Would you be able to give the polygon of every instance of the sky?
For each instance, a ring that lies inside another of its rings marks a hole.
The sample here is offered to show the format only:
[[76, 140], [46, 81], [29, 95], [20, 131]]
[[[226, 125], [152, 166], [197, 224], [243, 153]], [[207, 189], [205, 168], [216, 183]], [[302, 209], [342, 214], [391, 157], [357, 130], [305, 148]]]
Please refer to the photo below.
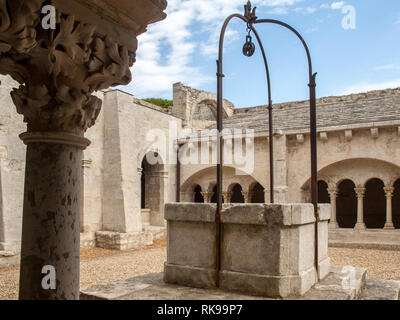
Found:
[[[310, 0], [252, 0], [253, 5], [257, 7], [257, 17], [281, 20], [291, 25], [303, 36], [309, 47], [313, 63], [314, 72], [317, 72], [317, 97], [355, 93], [389, 88], [400, 87], [400, 0], [350, 0], [346, 1]], [[149, 26], [147, 32], [139, 36], [139, 45], [136, 64], [132, 67], [133, 79], [131, 84], [119, 88], [139, 98], [161, 98], [172, 99], [172, 85], [177, 82], [202, 90], [216, 92], [216, 61], [218, 57], [218, 45], [221, 28], [226, 17], [233, 13], [243, 13], [243, 7], [247, 0], [168, 0], [167, 19]], [[299, 40], [289, 31], [282, 27], [269, 24], [256, 26], [264, 45], [267, 54], [271, 76], [272, 92], [272, 99], [274, 103], [304, 100], [308, 99], [308, 67], [305, 52]], [[235, 19], [229, 26], [225, 37], [224, 56], [224, 97], [234, 103], [236, 108], [264, 105], [267, 103], [266, 78], [262, 57], [258, 46], [254, 55], [250, 58], [243, 56], [242, 49], [246, 36], [246, 24]]]

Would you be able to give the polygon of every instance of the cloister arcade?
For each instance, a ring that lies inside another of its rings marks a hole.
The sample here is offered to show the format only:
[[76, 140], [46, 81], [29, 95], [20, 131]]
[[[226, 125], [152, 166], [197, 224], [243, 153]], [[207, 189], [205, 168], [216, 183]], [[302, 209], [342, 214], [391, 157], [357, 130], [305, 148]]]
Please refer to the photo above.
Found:
[[[320, 193], [319, 198], [319, 203], [332, 203], [332, 212], [331, 227], [357, 229], [400, 229], [400, 178], [396, 180], [393, 184], [385, 184], [380, 178], [369, 178], [363, 185], [359, 187], [350, 179], [343, 179], [335, 188], [329, 188], [327, 183], [323, 180], [319, 180], [319, 189]], [[325, 196], [329, 193], [329, 199]]]
[[322, 169], [319, 173], [318, 191], [319, 189], [318, 201], [321, 203], [331, 203], [332, 210], [330, 228], [336, 228], [361, 230], [370, 229], [400, 229], [400, 168], [392, 163], [376, 159], [363, 158], [361, 159], [349, 159], [337, 162]]
[[[250, 185], [247, 189], [243, 189], [240, 183], [235, 183], [230, 186], [227, 191], [223, 192], [223, 203], [265, 203], [264, 187], [258, 182]], [[208, 190], [204, 192], [201, 186], [197, 184], [193, 188], [193, 202], [198, 203], [217, 203], [216, 194], [216, 184], [212, 185]]]
[[[400, 168], [392, 163], [376, 159], [362, 158], [364, 159], [349, 159], [336, 162], [319, 171], [318, 192], [318, 203], [331, 203], [332, 213], [331, 217], [330, 228], [365, 230], [366, 229], [400, 229]], [[223, 197], [224, 203], [264, 203], [268, 196], [268, 190], [252, 176], [246, 175], [236, 175], [235, 169], [227, 167], [224, 170]], [[215, 168], [208, 168], [200, 171], [187, 180], [182, 187], [183, 201], [201, 203], [216, 203], [216, 193]], [[303, 200], [307, 201], [309, 195], [308, 182], [300, 188]]]

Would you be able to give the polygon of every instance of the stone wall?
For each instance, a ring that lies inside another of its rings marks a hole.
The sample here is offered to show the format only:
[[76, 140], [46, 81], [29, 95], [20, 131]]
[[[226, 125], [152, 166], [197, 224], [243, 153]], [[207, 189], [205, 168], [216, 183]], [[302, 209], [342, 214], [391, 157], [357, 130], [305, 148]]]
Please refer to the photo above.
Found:
[[[184, 132], [183, 127], [192, 132], [211, 125], [215, 116], [216, 94], [193, 89], [179, 83], [174, 85], [174, 106], [169, 109], [163, 109], [118, 90], [110, 90], [96, 93], [97, 97], [104, 101], [97, 125], [87, 131], [87, 137], [93, 142], [84, 153], [83, 165], [84, 169], [83, 212], [81, 220], [82, 244], [92, 246], [96, 241], [95, 233], [101, 231], [132, 234], [143, 232], [142, 217], [153, 226], [163, 227], [165, 223], [163, 216], [164, 203], [175, 200], [176, 184], [176, 152], [172, 147], [179, 136], [181, 141], [187, 141], [188, 132]], [[398, 107], [400, 100], [400, 88], [339, 97], [318, 98], [318, 164], [319, 178], [327, 182], [333, 190], [345, 178], [353, 179], [357, 187], [363, 187], [369, 178], [380, 178], [387, 187], [392, 187], [395, 180], [400, 178], [400, 113]], [[2, 76], [0, 90], [0, 204], [0, 251], [19, 250], [20, 243], [25, 161], [25, 146], [17, 136], [27, 130], [22, 117], [18, 115], [9, 94], [12, 87], [19, 86], [11, 78]], [[276, 130], [274, 137], [275, 203], [304, 202], [309, 200], [310, 159], [308, 125], [308, 101], [274, 105]], [[232, 185], [239, 183], [245, 193], [257, 182], [265, 189], [265, 200], [269, 203], [269, 143], [267, 110], [265, 106], [245, 109], [234, 109], [230, 102], [224, 101], [224, 128], [255, 129], [254, 150], [254, 171], [243, 173], [241, 165], [227, 164], [224, 170], [223, 191], [228, 192]], [[181, 201], [193, 201], [193, 188], [199, 184], [204, 192], [211, 192], [216, 182], [215, 164], [182, 164], [181, 175]], [[161, 164], [153, 178], [158, 189], [153, 211], [141, 213], [141, 163], [148, 152], [158, 152], [161, 156]], [[212, 160], [212, 138], [210, 156]]]
[[[158, 172], [161, 178], [160, 189], [160, 200], [162, 204], [175, 198], [176, 165], [175, 152], [171, 155], [167, 147], [173, 142], [181, 128], [182, 120], [168, 114], [168, 112], [145, 103], [123, 92], [117, 90], [106, 92], [105, 137], [105, 160], [103, 209], [103, 230], [129, 233], [142, 231], [141, 210], [141, 168], [144, 157], [150, 152], [155, 151], [159, 153], [162, 166], [162, 172]], [[164, 225], [162, 205], [160, 205], [160, 210], [149, 219], [156, 225]]]
[[10, 92], [13, 87], [18, 87], [18, 83], [14, 81], [8, 76], [0, 76], [1, 85], [0, 90], [0, 189], [0, 251], [12, 251], [19, 250], [22, 224], [22, 215], [24, 184], [25, 156], [26, 150], [25, 146], [18, 136], [22, 133], [26, 131], [26, 126], [23, 121], [23, 116], [18, 114], [10, 96]]
[[[268, 297], [286, 297], [292, 295], [303, 295], [316, 283], [317, 279], [314, 261], [315, 224], [314, 207], [309, 204], [268, 205], [264, 204], [224, 205], [221, 215], [222, 230], [221, 241], [221, 269], [216, 271], [216, 233], [215, 214], [216, 206], [212, 204], [167, 204], [165, 214], [168, 224], [168, 257], [165, 265], [164, 280], [168, 283], [203, 288], [211, 288], [217, 285], [218, 276], [221, 289]], [[318, 242], [319, 280], [325, 279], [330, 269], [330, 260], [328, 256], [328, 221], [330, 217], [330, 205], [319, 205], [320, 221], [318, 225]]]
[[[185, 86], [181, 83], [177, 83], [173, 85], [173, 97], [174, 103], [172, 109], [172, 114], [183, 119], [185, 127], [191, 128], [200, 129], [210, 126], [216, 120], [216, 107], [217, 95], [214, 93], [198, 90]], [[234, 107], [232, 103], [224, 99], [223, 106], [224, 117], [228, 118], [232, 116], [234, 112]], [[211, 109], [211, 113], [207, 111]]]

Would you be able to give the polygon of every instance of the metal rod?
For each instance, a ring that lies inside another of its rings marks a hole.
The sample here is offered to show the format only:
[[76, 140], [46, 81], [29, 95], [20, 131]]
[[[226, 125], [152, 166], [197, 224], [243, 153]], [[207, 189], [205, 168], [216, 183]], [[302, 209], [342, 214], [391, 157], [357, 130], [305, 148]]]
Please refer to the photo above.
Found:
[[224, 76], [222, 72], [222, 64], [221, 60], [218, 60], [217, 63], [218, 90], [217, 107], [217, 128], [218, 132], [217, 141], [217, 148], [218, 152], [217, 159], [217, 206], [215, 218], [216, 226], [216, 286], [219, 287], [219, 273], [221, 269], [221, 249], [222, 245], [221, 236], [222, 230], [221, 221], [222, 199], [222, 182], [223, 174], [222, 176], [223, 165], [222, 128], [223, 130], [222, 111], [222, 79]]
[[268, 63], [265, 52], [264, 47], [258, 33], [252, 24], [250, 27], [256, 37], [258, 43], [261, 49], [262, 54], [266, 71], [267, 81], [268, 105], [269, 130], [269, 153], [270, 175], [270, 203], [274, 204], [274, 152], [273, 129], [273, 110], [271, 94], [271, 85], [270, 74], [269, 70]]
[[303, 45], [306, 52], [308, 63], [310, 95], [310, 127], [311, 161], [311, 202], [314, 206], [315, 224], [315, 266], [318, 279], [319, 277], [319, 269], [318, 246], [318, 229], [319, 217], [318, 206], [317, 169], [317, 124], [316, 101], [316, 96], [315, 92], [316, 84], [316, 73], [313, 75], [311, 57], [308, 46], [300, 34], [291, 26], [283, 22], [272, 19], [262, 19], [254, 21], [254, 24], [265, 23], [270, 23], [282, 26], [290, 30], [299, 38]]
[[177, 145], [177, 159], [176, 176], [176, 202], [179, 203], [180, 201], [180, 193], [181, 175], [181, 165], [179, 157], [180, 147], [179, 142]]
[[217, 286], [219, 286], [219, 273], [221, 266], [221, 236], [222, 232], [221, 225], [222, 193], [222, 179], [223, 157], [222, 146], [223, 142], [222, 135], [223, 126], [222, 119], [223, 97], [223, 48], [225, 33], [229, 22], [234, 18], [238, 18], [245, 22], [255, 35], [261, 48], [266, 69], [268, 84], [268, 98], [270, 149], [270, 168], [271, 204], [274, 200], [273, 141], [273, 112], [271, 96], [271, 90], [268, 64], [262, 42], [253, 24], [268, 23], [277, 24], [286, 28], [293, 32], [299, 38], [303, 45], [307, 55], [309, 76], [310, 98], [310, 127], [311, 161], [311, 201], [314, 207], [315, 223], [315, 240], [314, 244], [315, 250], [315, 266], [318, 279], [319, 277], [318, 238], [318, 225], [319, 221], [318, 202], [317, 175], [317, 144], [316, 103], [316, 96], [315, 92], [316, 84], [316, 74], [313, 74], [311, 56], [307, 44], [299, 33], [291, 26], [281, 21], [270, 19], [260, 19], [259, 21], [255, 15], [255, 8], [251, 13], [251, 4], [249, 0], [245, 8], [245, 16], [238, 14], [230, 15], [225, 21], [220, 34], [219, 51], [219, 57], [217, 63], [217, 121], [218, 139], [217, 143], [218, 147], [217, 180], [217, 201], [216, 224], [216, 258]]
[[233, 14], [226, 19], [223, 25], [220, 36], [219, 45], [219, 56], [217, 62], [217, 130], [218, 132], [217, 143], [217, 207], [215, 216], [216, 232], [216, 257], [215, 255], [216, 264], [215, 268], [216, 272], [216, 286], [219, 287], [220, 283], [220, 279], [219, 275], [221, 268], [222, 238], [222, 231], [223, 233], [221, 222], [222, 200], [223, 167], [223, 141], [222, 137], [223, 123], [223, 76], [224, 78], [223, 69], [223, 48], [226, 29], [231, 20], [236, 17], [247, 23], [247, 19], [243, 16], [238, 14]]

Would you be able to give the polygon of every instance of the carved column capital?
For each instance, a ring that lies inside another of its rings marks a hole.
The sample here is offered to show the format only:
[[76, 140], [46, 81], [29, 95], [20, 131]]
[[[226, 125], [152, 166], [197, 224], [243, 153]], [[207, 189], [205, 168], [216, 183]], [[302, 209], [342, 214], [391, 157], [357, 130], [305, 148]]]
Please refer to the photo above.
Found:
[[[74, 16], [57, 11], [57, 22], [55, 30], [46, 30], [42, 28], [39, 20], [42, 0], [9, 0], [1, 2], [0, 11], [7, 18], [1, 21], [0, 38], [0, 74], [9, 74], [20, 83], [20, 87], [13, 90], [11, 94], [18, 113], [22, 114], [30, 132], [68, 132], [81, 135], [90, 127], [94, 125], [101, 109], [102, 101], [91, 93], [114, 86], [128, 84], [131, 80], [130, 68], [135, 60], [135, 53], [108, 36], [99, 34], [95, 27], [76, 20]], [[12, 14], [20, 4], [23, 13]], [[11, 33], [17, 41], [9, 41]], [[15, 33], [17, 29], [22, 31]]]
[[251, 203], [252, 195], [253, 197], [253, 192], [250, 192], [242, 191], [242, 194], [244, 198], [245, 203]]
[[211, 203], [211, 200], [214, 194], [214, 192], [201, 192], [202, 197], [203, 196], [205, 204], [206, 203]]
[[231, 201], [232, 193], [230, 192], [222, 192], [222, 194], [224, 199], [224, 203], [230, 203]]
[[3, 54], [9, 52], [21, 53], [22, 54], [28, 52], [37, 45], [36, 36], [36, 27], [40, 21], [40, 15], [44, 0], [4, 0], [0, 2], [0, 13], [1, 17], [0, 22], [0, 53]]
[[391, 198], [393, 196], [394, 188], [395, 187], [384, 187], [384, 190], [386, 197]]
[[330, 188], [327, 190], [331, 199], [331, 200], [337, 197], [338, 193], [338, 190], [335, 188]]
[[365, 196], [366, 188], [362, 188], [356, 187], [358, 188], [354, 188], [355, 192], [356, 192], [357, 198], [363, 198]]

